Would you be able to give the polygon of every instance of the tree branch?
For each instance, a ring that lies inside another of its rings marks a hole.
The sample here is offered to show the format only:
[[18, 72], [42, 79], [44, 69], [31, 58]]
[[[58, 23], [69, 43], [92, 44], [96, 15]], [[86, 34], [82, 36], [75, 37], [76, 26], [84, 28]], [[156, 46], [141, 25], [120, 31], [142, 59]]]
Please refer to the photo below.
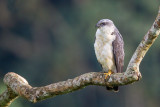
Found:
[[4, 82], [7, 86], [8, 87], [6, 91], [0, 95], [0, 107], [8, 107], [11, 103], [15, 99], [20, 96], [21, 96], [32, 102], [36, 103], [37, 102], [45, 99], [48, 98], [78, 90], [84, 88], [85, 86], [92, 85], [109, 86], [109, 87], [125, 85], [135, 82], [142, 78], [141, 74], [139, 71], [139, 66], [142, 60], [146, 53], [160, 33], [160, 8], [158, 14], [158, 15], [154, 23], [137, 48], [130, 61], [127, 68], [126, 72], [122, 73], [117, 73], [113, 74], [105, 80], [105, 75], [101, 72], [92, 72], [81, 75], [73, 79], [69, 79], [66, 81], [55, 83], [46, 86], [40, 87], [34, 87], [30, 86], [26, 80], [24, 78], [17, 74], [12, 72], [6, 74], [4, 78]]

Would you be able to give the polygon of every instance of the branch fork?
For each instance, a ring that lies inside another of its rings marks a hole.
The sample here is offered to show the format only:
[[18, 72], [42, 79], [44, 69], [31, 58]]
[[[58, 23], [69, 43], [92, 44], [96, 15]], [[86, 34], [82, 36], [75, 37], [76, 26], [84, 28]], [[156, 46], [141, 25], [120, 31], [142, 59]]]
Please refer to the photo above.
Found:
[[112, 87], [113, 86], [120, 86], [130, 84], [140, 80], [142, 78], [141, 74], [139, 70], [139, 66], [146, 53], [151, 46], [159, 35], [160, 33], [160, 9], [159, 9], [157, 18], [156, 19], [152, 26], [144, 37], [143, 39], [137, 48], [131, 59], [125, 72], [112, 74], [106, 79], [104, 73], [100, 72], [92, 72], [86, 73], [74, 78], [75, 79], [70, 79], [56, 83], [51, 84], [46, 86], [38, 87], [34, 87], [30, 86], [26, 79], [25, 79], [21, 76], [15, 73], [11, 72], [7, 73], [4, 78], [4, 82], [7, 86], [7, 90], [0, 95], [0, 107], [8, 107], [14, 100], [20, 96], [21, 96], [34, 103], [51, 97], [55, 97], [55, 96], [64, 94], [84, 88], [86, 86], [91, 85], [108, 86]]

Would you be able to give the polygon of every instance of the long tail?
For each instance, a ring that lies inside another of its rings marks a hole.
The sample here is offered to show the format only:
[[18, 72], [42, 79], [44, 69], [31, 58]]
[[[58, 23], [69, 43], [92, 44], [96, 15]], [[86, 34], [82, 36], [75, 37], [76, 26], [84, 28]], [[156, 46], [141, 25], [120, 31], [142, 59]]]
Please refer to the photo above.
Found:
[[119, 91], [118, 86], [114, 86], [116, 87], [106, 87], [107, 90], [117, 92]]

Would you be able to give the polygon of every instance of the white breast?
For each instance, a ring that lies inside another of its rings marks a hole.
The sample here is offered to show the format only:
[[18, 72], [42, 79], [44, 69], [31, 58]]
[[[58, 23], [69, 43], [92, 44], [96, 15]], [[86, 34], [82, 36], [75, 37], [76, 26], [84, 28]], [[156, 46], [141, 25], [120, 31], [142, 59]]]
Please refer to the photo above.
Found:
[[[96, 36], [95, 44], [94, 45], [96, 56], [98, 61], [102, 66], [104, 71], [108, 72], [108, 70], [112, 70], [114, 72], [116, 67], [115, 66], [114, 58], [113, 54], [113, 50], [112, 43], [115, 39], [115, 36], [111, 35], [111, 33], [110, 31], [106, 32], [102, 32], [101, 30], [97, 29]], [[108, 34], [109, 32], [110, 34]]]

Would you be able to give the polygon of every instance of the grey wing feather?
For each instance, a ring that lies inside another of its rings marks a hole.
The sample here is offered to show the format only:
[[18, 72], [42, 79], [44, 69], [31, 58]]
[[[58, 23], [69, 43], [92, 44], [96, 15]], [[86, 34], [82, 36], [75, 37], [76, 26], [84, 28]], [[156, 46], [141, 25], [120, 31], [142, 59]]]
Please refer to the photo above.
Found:
[[113, 33], [115, 36], [116, 34], [116, 39], [114, 40], [112, 46], [113, 44], [113, 51], [115, 62], [117, 72], [119, 72], [119, 73], [123, 71], [124, 61], [124, 55], [125, 57], [124, 50], [124, 44], [123, 39], [117, 28], [116, 28], [114, 32]]

